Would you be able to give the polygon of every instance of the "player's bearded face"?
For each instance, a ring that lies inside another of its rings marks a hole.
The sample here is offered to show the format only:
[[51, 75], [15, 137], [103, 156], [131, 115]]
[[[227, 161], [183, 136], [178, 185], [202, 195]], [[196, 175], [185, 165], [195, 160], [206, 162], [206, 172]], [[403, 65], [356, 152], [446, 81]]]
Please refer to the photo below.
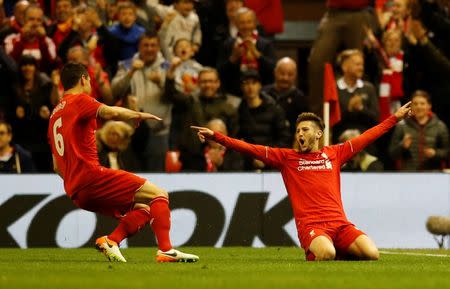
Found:
[[306, 153], [310, 152], [315, 148], [319, 138], [318, 131], [318, 129], [309, 121], [305, 121], [298, 124], [295, 137], [298, 144], [299, 149], [302, 153]]

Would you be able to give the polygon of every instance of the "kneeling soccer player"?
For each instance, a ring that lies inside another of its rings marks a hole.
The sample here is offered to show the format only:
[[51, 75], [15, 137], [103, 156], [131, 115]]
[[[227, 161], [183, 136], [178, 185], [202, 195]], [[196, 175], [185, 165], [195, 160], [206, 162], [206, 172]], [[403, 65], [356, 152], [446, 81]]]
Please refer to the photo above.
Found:
[[312, 113], [303, 113], [299, 115], [296, 125], [295, 144], [293, 149], [277, 148], [251, 144], [228, 137], [204, 127], [191, 126], [198, 134], [201, 141], [210, 139], [230, 148], [258, 159], [270, 166], [280, 169], [292, 206], [299, 238], [307, 260], [323, 260], [346, 259], [375, 260], [379, 258], [378, 249], [369, 237], [348, 221], [344, 212], [341, 199], [340, 184], [340, 168], [346, 162], [372, 142], [392, 128], [397, 122], [411, 114], [409, 102], [389, 118], [355, 138], [341, 144], [319, 148], [319, 142], [323, 135], [324, 125], [321, 118]]

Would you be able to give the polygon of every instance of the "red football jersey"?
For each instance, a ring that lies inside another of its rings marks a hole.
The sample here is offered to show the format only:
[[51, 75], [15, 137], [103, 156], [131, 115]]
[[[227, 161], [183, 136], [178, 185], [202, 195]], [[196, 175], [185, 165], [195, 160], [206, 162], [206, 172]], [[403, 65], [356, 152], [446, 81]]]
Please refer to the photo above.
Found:
[[271, 166], [280, 169], [292, 206], [297, 228], [318, 222], [348, 222], [342, 206], [340, 187], [340, 170], [341, 166], [368, 145], [390, 129], [396, 124], [397, 120], [394, 115], [383, 122], [353, 139], [342, 144], [324, 147], [320, 151], [312, 153], [300, 153], [292, 149], [283, 149], [251, 144], [227, 137], [217, 132], [214, 133], [214, 140], [229, 148], [252, 156]]
[[66, 192], [70, 197], [74, 194], [90, 184], [93, 180], [93, 170], [100, 168], [97, 152], [95, 136], [95, 131], [97, 128], [97, 113], [102, 104], [87, 94], [66, 94], [55, 107], [50, 117], [48, 132], [48, 137], [53, 156], [55, 157], [58, 168], [64, 180], [64, 185]]

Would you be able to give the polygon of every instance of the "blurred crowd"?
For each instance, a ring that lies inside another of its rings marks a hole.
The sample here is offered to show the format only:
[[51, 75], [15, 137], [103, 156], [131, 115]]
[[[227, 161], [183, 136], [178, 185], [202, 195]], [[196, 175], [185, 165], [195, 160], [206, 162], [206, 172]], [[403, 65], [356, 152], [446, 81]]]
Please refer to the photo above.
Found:
[[344, 170], [351, 171], [403, 170], [408, 171], [441, 170], [449, 166], [450, 84], [450, 0], [329, 0], [308, 60], [307, 87], [297, 87], [298, 66], [295, 60], [287, 57], [276, 58], [274, 35], [283, 29], [279, 11], [281, 1], [207, 0], [176, 0], [172, 1], [140, 0], [127, 1], [113, 0], [0, 0], [0, 83], [0, 172], [50, 172], [52, 162], [47, 137], [48, 119], [53, 108], [64, 95], [58, 72], [64, 64], [70, 61], [84, 64], [88, 69], [93, 90], [91, 96], [104, 103], [151, 113], [163, 118], [160, 122], [148, 121], [135, 128], [124, 122], [99, 123], [97, 134], [98, 153], [101, 164], [112, 168], [138, 172], [181, 172], [253, 171], [270, 170], [262, 162], [244, 157], [213, 142], [201, 144], [189, 125], [205, 126], [248, 142], [277, 147], [292, 147], [295, 130], [297, 115], [308, 110], [322, 115], [324, 65], [331, 62], [337, 75], [336, 83], [342, 115], [341, 121], [332, 128], [333, 144], [349, 140], [386, 118], [402, 104], [411, 100], [415, 116], [398, 124], [394, 130], [345, 165]]

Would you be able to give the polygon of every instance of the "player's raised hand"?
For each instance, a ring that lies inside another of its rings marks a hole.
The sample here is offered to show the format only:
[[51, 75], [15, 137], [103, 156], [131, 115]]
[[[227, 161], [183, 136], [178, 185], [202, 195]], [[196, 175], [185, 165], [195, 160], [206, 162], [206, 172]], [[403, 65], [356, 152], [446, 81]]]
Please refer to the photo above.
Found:
[[213, 137], [214, 133], [213, 131], [205, 127], [194, 126], [190, 126], [193, 130], [197, 131], [197, 134], [199, 138], [202, 143], [206, 141], [206, 139], [209, 139]]
[[410, 101], [404, 105], [397, 110], [394, 114], [397, 118], [399, 120], [401, 120], [405, 118], [409, 117], [413, 115], [413, 113], [411, 109], [411, 101]]

